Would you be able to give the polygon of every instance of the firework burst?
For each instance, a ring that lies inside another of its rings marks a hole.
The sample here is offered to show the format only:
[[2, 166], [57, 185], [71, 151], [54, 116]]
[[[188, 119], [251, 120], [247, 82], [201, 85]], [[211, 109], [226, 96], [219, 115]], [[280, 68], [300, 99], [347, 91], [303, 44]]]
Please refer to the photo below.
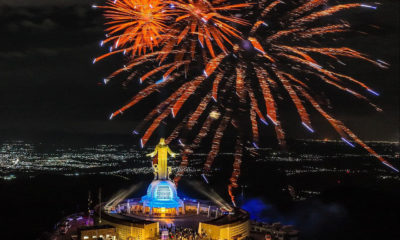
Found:
[[129, 56], [128, 64], [119, 69], [106, 78], [105, 83], [122, 72], [141, 68], [146, 64], [159, 64], [148, 72], [140, 72], [134, 71], [128, 78], [138, 77], [141, 83], [155, 75], [162, 73], [159, 83], [169, 79], [180, 67], [184, 67], [185, 76], [187, 76], [192, 63], [197, 66], [205, 64], [215, 57], [215, 51], [222, 51], [227, 53], [233, 44], [233, 39], [241, 39], [241, 33], [231, 25], [244, 25], [249, 24], [242, 19], [232, 16], [232, 12], [251, 5], [246, 3], [230, 4], [223, 2], [213, 4], [209, 2], [200, 0], [180, 1], [134, 0], [123, 0], [119, 1], [108, 1], [107, 5], [98, 7], [105, 9], [105, 16], [108, 21], [107, 38], [101, 44], [111, 43], [110, 52], [94, 59], [94, 63], [112, 55], [119, 53]]
[[165, 32], [167, 28], [166, 22], [168, 21], [173, 13], [173, 11], [168, 7], [169, 1], [153, 0], [109, 0], [105, 6], [99, 6], [104, 9], [104, 15], [107, 20], [106, 25], [108, 26], [106, 30], [107, 34], [107, 38], [101, 42], [101, 45], [111, 42], [114, 44], [110, 47], [110, 53], [106, 54], [96, 60], [96, 61], [121, 51], [133, 57], [137, 55], [145, 54], [148, 49], [152, 51], [156, 47], [158, 46], [165, 36]]
[[[189, 162], [189, 156], [198, 148], [205, 137], [212, 134], [211, 149], [205, 161], [204, 171], [209, 172], [218, 153], [225, 131], [229, 128], [235, 129], [236, 143], [233, 170], [228, 189], [234, 203], [233, 189], [238, 187], [238, 181], [244, 149], [257, 149], [259, 145], [259, 124], [270, 125], [274, 128], [279, 145], [285, 145], [285, 133], [279, 118], [278, 99], [282, 98], [292, 102], [297, 110], [299, 117], [299, 124], [309, 131], [314, 132], [308, 111], [312, 107], [327, 120], [343, 141], [353, 147], [358, 144], [393, 170], [397, 170], [363, 142], [349, 129], [325, 110], [315, 97], [320, 92], [319, 87], [324, 84], [348, 93], [357, 98], [362, 99], [379, 111], [381, 110], [367, 99], [364, 93], [380, 95], [358, 79], [336, 71], [333, 66], [334, 63], [344, 64], [344, 58], [349, 58], [367, 61], [381, 68], [386, 68], [388, 64], [380, 60], [374, 61], [366, 55], [347, 47], [336, 47], [322, 46], [316, 39], [322, 37], [350, 31], [350, 25], [347, 21], [329, 18], [337, 13], [355, 8], [373, 8], [375, 7], [359, 3], [327, 5], [328, 0], [282, 1], [258, 1], [253, 3], [240, 3], [232, 4], [226, 0], [205, 1], [179, 0], [162, 5], [166, 16], [160, 14], [158, 27], [165, 23], [168, 27], [154, 31], [154, 41], [144, 42], [142, 50], [150, 48], [150, 52], [130, 59], [129, 63], [125, 68], [134, 72], [128, 78], [137, 76], [141, 83], [146, 79], [150, 79], [147, 86], [142, 90], [126, 105], [112, 114], [112, 118], [128, 109], [153, 93], [174, 86], [174, 91], [145, 117], [144, 121], [135, 129], [133, 133], [142, 135], [140, 142], [143, 148], [158, 127], [171, 116], [178, 123], [167, 139], [167, 143], [177, 139], [182, 147], [182, 162], [174, 181], [179, 182]], [[118, 13], [117, 5], [106, 8], [109, 17], [124, 16], [125, 12]], [[195, 71], [186, 79], [190, 66], [202, 67], [203, 71], [197, 75]], [[140, 68], [144, 65], [154, 65], [154, 69], [139, 76]], [[109, 31], [121, 30], [120, 22], [111, 21]], [[124, 40], [123, 45], [131, 45], [140, 52], [135, 41]], [[231, 15], [240, 8], [241, 19]], [[125, 27], [125, 34], [139, 34]], [[124, 70], [120, 68], [107, 79], [113, 77]], [[252, 134], [248, 134], [245, 126], [249, 126]], [[178, 71], [181, 66], [185, 66], [184, 71]], [[115, 42], [117, 38], [109, 38]], [[149, 3], [154, 1], [140, 1]]]

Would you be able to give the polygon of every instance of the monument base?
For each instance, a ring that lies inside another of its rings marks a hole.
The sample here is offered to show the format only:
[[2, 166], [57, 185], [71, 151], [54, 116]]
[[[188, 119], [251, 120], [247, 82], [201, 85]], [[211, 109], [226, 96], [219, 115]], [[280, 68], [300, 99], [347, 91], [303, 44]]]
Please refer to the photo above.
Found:
[[172, 181], [168, 180], [153, 180], [149, 186], [147, 190], [147, 194], [140, 199], [143, 205], [142, 212], [152, 214], [158, 215], [162, 215], [161, 216], [166, 214], [171, 215], [178, 215], [184, 213], [184, 204], [182, 200], [178, 197], [176, 187]]

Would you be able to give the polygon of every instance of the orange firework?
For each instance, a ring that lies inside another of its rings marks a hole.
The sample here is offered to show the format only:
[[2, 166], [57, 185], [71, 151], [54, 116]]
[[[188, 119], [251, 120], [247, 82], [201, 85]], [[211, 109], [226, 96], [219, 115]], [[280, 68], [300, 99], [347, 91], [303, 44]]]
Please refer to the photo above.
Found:
[[[158, 66], [148, 72], [140, 73], [139, 79], [141, 83], [162, 72], [161, 81], [166, 80], [181, 67], [185, 67], [185, 75], [187, 75], [192, 62], [205, 64], [220, 51], [227, 53], [234, 39], [241, 39], [240, 33], [232, 24], [247, 25], [246, 21], [231, 15], [232, 11], [237, 11], [251, 5], [247, 3], [231, 4], [222, 1], [212, 4], [205, 0], [185, 1], [130, 0], [116, 1], [109, 0], [107, 5], [99, 7], [105, 9], [105, 17], [110, 20], [105, 24], [110, 25], [107, 29], [109, 37], [101, 43], [101, 45], [111, 42], [110, 52], [94, 59], [94, 63], [116, 53], [122, 53], [131, 55], [131, 61], [104, 79], [105, 83], [122, 72], [140, 68], [145, 64], [158, 62]], [[136, 72], [132, 73], [136, 76]]]
[[[316, 21], [342, 11], [357, 8], [375, 9], [374, 6], [359, 3], [328, 5], [328, 0], [283, 1], [275, 0], [250, 1], [232, 4], [225, 0], [180, 0], [164, 2], [152, 1], [139, 1], [148, 6], [142, 7], [158, 16], [154, 22], [145, 20], [143, 12], [138, 15], [141, 20], [126, 18], [131, 13], [125, 11], [132, 1], [125, 0], [118, 3], [109, 2], [106, 11], [106, 17], [111, 19], [108, 30], [112, 35], [122, 30], [126, 37], [118, 51], [130, 51], [132, 56], [127, 65], [110, 75], [107, 80], [127, 70], [133, 71], [127, 79], [138, 78], [142, 84], [146, 81], [147, 86], [141, 91], [127, 104], [112, 114], [111, 118], [120, 114], [152, 94], [166, 89], [170, 93], [160, 104], [147, 115], [142, 123], [134, 130], [134, 134], [142, 135], [140, 142], [143, 147], [150, 139], [161, 123], [172, 119], [179, 122], [167, 139], [167, 143], [177, 139], [183, 148], [181, 165], [174, 181], [179, 181], [189, 163], [190, 156], [208, 134], [212, 135], [211, 149], [204, 163], [204, 173], [209, 172], [217, 155], [226, 130], [230, 129], [237, 134], [233, 170], [228, 189], [234, 203], [233, 189], [237, 188], [241, 164], [246, 142], [251, 142], [251, 147], [256, 150], [259, 146], [259, 125], [272, 123], [279, 145], [285, 145], [285, 133], [279, 119], [279, 99], [290, 101], [296, 107], [299, 117], [299, 125], [314, 134], [308, 110], [312, 107], [325, 118], [339, 135], [342, 141], [354, 148], [356, 143], [393, 170], [399, 171], [369, 147], [341, 122], [327, 112], [314, 96], [320, 92], [318, 86], [325, 84], [364, 100], [378, 111], [382, 110], [369, 101], [361, 91], [375, 95], [380, 95], [358, 79], [335, 71], [335, 65], [345, 65], [344, 58], [363, 60], [382, 68], [387, 68], [388, 64], [381, 60], [374, 60], [366, 55], [348, 47], [336, 47], [322, 46], [316, 41], [319, 37], [350, 31], [350, 25], [347, 21], [336, 19], [332, 24], [325, 21]], [[122, 38], [121, 34], [107, 39], [118, 46]], [[152, 27], [141, 28], [141, 32], [132, 28], [139, 25], [144, 26], [151, 23]], [[231, 14], [240, 9], [241, 19]], [[153, 6], [158, 6], [158, 12], [152, 12]], [[142, 66], [153, 66], [149, 72]], [[247, 131], [243, 126], [251, 126], [251, 131]], [[202, 74], [196, 73], [200, 67]], [[109, 56], [112, 52], [97, 59]], [[189, 72], [192, 68], [197, 70]]]
[[167, 22], [170, 18], [173, 12], [169, 7], [170, 1], [156, 0], [108, 0], [106, 5], [98, 7], [104, 9], [104, 15], [107, 20], [106, 25], [108, 25], [107, 32], [107, 38], [100, 44], [102, 45], [112, 41], [111, 52], [96, 59], [96, 61], [118, 52], [123, 52], [132, 56], [144, 54], [148, 49], [152, 50], [159, 45], [165, 36], [164, 34], [168, 27]]
[[[247, 22], [239, 18], [231, 16], [224, 16], [219, 12], [237, 10], [250, 6], [248, 3], [234, 4], [230, 5], [230, 4], [221, 5], [202, 0], [192, 0], [186, 1], [178, 0], [176, 6], [181, 16], [176, 18], [176, 22], [185, 22], [183, 26], [184, 26], [178, 38], [177, 43], [178, 43], [189, 34], [193, 35], [197, 35], [197, 39], [203, 48], [206, 45], [212, 57], [215, 57], [212, 41], [215, 41], [215, 45], [225, 52], [227, 52], [227, 48], [224, 43], [225, 41], [232, 45], [232, 43], [229, 39], [230, 36], [241, 38], [240, 33], [236, 28], [232, 26], [232, 23], [243, 25], [247, 25]], [[220, 3], [224, 3], [226, 1], [219, 1]], [[195, 51], [194, 47], [190, 50]]]

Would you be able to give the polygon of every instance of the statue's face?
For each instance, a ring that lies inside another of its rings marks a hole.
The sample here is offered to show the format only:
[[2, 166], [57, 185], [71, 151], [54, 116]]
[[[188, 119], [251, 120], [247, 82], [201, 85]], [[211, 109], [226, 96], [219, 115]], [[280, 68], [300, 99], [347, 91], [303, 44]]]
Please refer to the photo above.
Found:
[[165, 144], [165, 139], [163, 138], [160, 139], [160, 144]]

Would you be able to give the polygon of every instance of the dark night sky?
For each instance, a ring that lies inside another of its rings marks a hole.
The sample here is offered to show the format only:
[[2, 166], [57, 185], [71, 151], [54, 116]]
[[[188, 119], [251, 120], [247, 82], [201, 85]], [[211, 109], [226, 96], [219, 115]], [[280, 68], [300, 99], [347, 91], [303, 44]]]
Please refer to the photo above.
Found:
[[[113, 121], [108, 120], [109, 114], [128, 100], [131, 93], [123, 89], [119, 83], [104, 87], [100, 83], [103, 78], [121, 64], [118, 58], [92, 65], [92, 58], [107, 50], [99, 48], [99, 42], [103, 37], [103, 19], [100, 13], [90, 7], [93, 1], [85, 0], [0, 0], [0, 26], [1, 30], [0, 51], [0, 137], [23, 139], [28, 136], [39, 139], [48, 135], [65, 136], [117, 134], [129, 135], [139, 117], [144, 117], [135, 110]], [[363, 14], [358, 15], [354, 25], [359, 27], [371, 23], [379, 25], [382, 29], [373, 31], [368, 35], [356, 35], [346, 39], [347, 44], [361, 51], [389, 62], [392, 67], [388, 70], [381, 70], [368, 63], [354, 63], [349, 65], [346, 71], [364, 81], [382, 94], [379, 98], [370, 97], [384, 110], [383, 114], [376, 112], [366, 104], [345, 95], [330, 97], [335, 108], [332, 112], [365, 140], [399, 140], [399, 101], [398, 97], [399, 61], [398, 35], [399, 31], [399, 1], [383, 0], [377, 11], [365, 10]], [[327, 124], [320, 124], [318, 118], [315, 128], [318, 132], [318, 138], [335, 135]], [[300, 125], [287, 134], [293, 137], [307, 137], [303, 128]]]

